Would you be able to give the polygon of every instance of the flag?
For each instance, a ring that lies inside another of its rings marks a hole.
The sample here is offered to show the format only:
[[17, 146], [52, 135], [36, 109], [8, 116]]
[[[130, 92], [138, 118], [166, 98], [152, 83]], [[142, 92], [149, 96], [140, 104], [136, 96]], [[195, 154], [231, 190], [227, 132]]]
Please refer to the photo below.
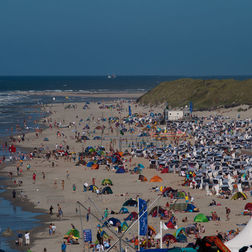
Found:
[[192, 101], [190, 101], [189, 106], [190, 113], [192, 113], [193, 109], [193, 105]]
[[131, 106], [129, 106], [129, 116], [133, 115], [132, 114], [131, 110]]
[[139, 235], [145, 236], [147, 234], [148, 228], [148, 219], [147, 206], [147, 202], [144, 200], [140, 198], [139, 198], [138, 202], [139, 222]]

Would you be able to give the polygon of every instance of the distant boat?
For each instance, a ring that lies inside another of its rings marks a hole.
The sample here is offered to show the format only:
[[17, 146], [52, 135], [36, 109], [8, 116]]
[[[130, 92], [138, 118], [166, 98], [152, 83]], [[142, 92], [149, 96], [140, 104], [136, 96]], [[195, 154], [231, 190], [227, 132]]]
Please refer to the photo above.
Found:
[[116, 77], [116, 75], [114, 74], [108, 74], [107, 77], [109, 79], [115, 79]]

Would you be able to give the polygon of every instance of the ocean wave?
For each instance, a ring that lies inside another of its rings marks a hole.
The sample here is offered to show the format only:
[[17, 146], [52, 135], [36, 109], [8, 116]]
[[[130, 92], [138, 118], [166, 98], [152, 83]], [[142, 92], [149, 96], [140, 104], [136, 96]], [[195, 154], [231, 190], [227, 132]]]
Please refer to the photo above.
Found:
[[25, 95], [20, 95], [12, 94], [0, 93], [0, 103], [1, 107], [3, 105], [13, 104], [11, 103], [26, 99], [28, 97]]

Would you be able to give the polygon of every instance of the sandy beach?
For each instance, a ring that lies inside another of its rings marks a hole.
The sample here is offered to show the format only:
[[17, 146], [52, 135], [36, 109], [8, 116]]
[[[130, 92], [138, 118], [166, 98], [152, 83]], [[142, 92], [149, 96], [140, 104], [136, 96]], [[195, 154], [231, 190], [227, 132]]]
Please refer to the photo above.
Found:
[[[214, 196], [207, 196], [206, 191], [182, 186], [185, 178], [173, 173], [162, 174], [155, 169], [149, 169], [149, 158], [125, 156], [123, 162], [126, 169], [131, 170], [140, 163], [145, 167], [142, 174], [149, 180], [145, 183], [138, 180], [138, 174], [129, 172], [118, 175], [113, 169], [108, 170], [106, 165], [100, 165], [98, 169], [92, 169], [84, 165], [77, 166], [73, 159], [64, 157], [56, 158], [52, 156], [49, 159], [45, 158], [45, 154], [60, 147], [68, 148], [71, 153], [83, 152], [87, 146], [97, 147], [101, 145], [105, 147], [105, 151], [109, 153], [111, 147], [115, 151], [130, 151], [129, 143], [137, 143], [137, 136], [140, 132], [140, 128], [135, 127], [135, 133], [126, 132], [123, 136], [114, 125], [107, 120], [103, 122], [102, 118], [118, 117], [119, 121], [128, 114], [128, 108], [131, 104], [132, 113], [144, 114], [155, 113], [162, 113], [162, 106], [155, 107], [141, 106], [132, 101], [120, 101], [102, 103], [54, 104], [43, 107], [44, 109], [51, 112], [50, 116], [43, 120], [47, 128], [41, 132], [27, 134], [23, 142], [18, 143], [18, 146], [25, 148], [36, 148], [41, 150], [36, 157], [16, 163], [3, 169], [8, 173], [12, 172], [15, 176], [18, 165], [22, 171], [21, 175], [12, 179], [23, 181], [21, 185], [17, 187], [17, 201], [24, 197], [34, 204], [35, 209], [44, 209], [48, 214], [49, 221], [45, 223], [48, 227], [36, 232], [31, 232], [31, 251], [41, 252], [45, 248], [49, 251], [59, 251], [65, 234], [74, 225], [77, 229], [81, 230], [80, 214], [82, 218], [83, 229], [91, 229], [94, 242], [96, 237], [98, 221], [92, 216], [86, 219], [87, 212], [77, 204], [77, 200], [90, 209], [91, 213], [102, 219], [105, 209], [108, 208], [108, 218], [113, 217], [123, 220], [128, 214], [111, 214], [111, 210], [118, 213], [125, 201], [131, 198], [135, 199], [139, 197], [150, 202], [157, 200], [153, 207], [158, 205], [165, 207], [167, 203], [172, 203], [172, 199], [165, 197], [157, 197], [163, 194], [154, 188], [167, 186], [190, 193], [194, 199], [193, 203], [204, 215], [209, 215], [215, 210], [221, 221], [211, 221], [204, 223], [205, 233], [200, 234], [201, 237], [208, 235], [215, 235], [219, 232], [224, 232], [243, 227], [235, 225], [247, 223], [250, 217], [241, 214], [246, 203], [252, 201], [252, 197], [247, 193], [248, 199], [244, 201], [218, 198]], [[237, 118], [237, 113], [241, 119], [251, 118], [252, 110], [239, 112], [237, 108], [206, 112], [198, 112], [199, 116], [221, 115], [231, 119]], [[90, 185], [94, 182], [98, 188], [103, 188], [102, 181], [107, 178], [114, 182], [111, 187], [113, 194], [104, 195], [89, 191], [83, 192], [83, 183]], [[191, 224], [198, 213], [176, 212], [177, 226], [180, 227]], [[159, 233], [160, 218], [148, 216], [148, 223]], [[78, 245], [67, 245], [67, 251], [82, 251], [83, 245], [81, 238]], [[136, 98], [137, 94], [121, 94], [113, 95], [103, 94], [98, 97], [120, 97]], [[123, 238], [131, 239], [137, 235], [138, 229], [136, 224]], [[82, 135], [83, 131], [90, 140], [76, 141], [76, 136], [79, 131]], [[154, 183], [148, 182], [156, 174], [164, 180], [160, 183]], [[50, 236], [48, 231], [50, 223], [54, 223], [56, 227], [56, 233]], [[63, 218], [56, 217], [58, 203], [63, 210]], [[231, 208], [230, 221], [226, 221], [225, 206]], [[104, 229], [110, 235], [112, 245], [117, 239], [112, 233]], [[208, 207], [213, 198], [217, 201], [218, 205]], [[195, 242], [195, 236], [188, 237], [188, 242]], [[176, 229], [163, 231], [163, 233], [175, 233]], [[53, 214], [49, 215], [49, 207], [53, 205]], [[138, 211], [136, 207], [129, 207], [129, 211]], [[185, 246], [185, 243], [175, 243], [174, 246]], [[172, 144], [171, 140], [166, 140], [165, 145]], [[92, 161], [92, 158], [84, 158], [86, 162]], [[186, 224], [181, 221], [186, 217], [188, 219]], [[90, 130], [84, 129], [87, 123]], [[95, 93], [87, 96], [97, 97]], [[98, 140], [93, 140], [95, 136], [99, 136]], [[35, 172], [36, 180], [32, 179]], [[74, 94], [67, 93], [66, 97]], [[52, 96], [59, 95], [53, 92]], [[105, 126], [103, 133], [101, 127]], [[118, 250], [118, 244], [114, 251]]]

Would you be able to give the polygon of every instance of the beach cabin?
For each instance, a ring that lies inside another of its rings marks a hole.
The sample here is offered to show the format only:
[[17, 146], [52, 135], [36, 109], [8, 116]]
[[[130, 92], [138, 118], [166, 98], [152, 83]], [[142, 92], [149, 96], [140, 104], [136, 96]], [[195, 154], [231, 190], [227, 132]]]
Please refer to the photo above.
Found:
[[166, 108], [164, 110], [164, 118], [165, 122], [172, 121], [185, 120], [189, 120], [187, 119], [191, 118], [191, 113], [188, 107], [189, 106], [185, 106], [185, 108], [181, 109], [169, 109], [169, 108], [167, 105]]

